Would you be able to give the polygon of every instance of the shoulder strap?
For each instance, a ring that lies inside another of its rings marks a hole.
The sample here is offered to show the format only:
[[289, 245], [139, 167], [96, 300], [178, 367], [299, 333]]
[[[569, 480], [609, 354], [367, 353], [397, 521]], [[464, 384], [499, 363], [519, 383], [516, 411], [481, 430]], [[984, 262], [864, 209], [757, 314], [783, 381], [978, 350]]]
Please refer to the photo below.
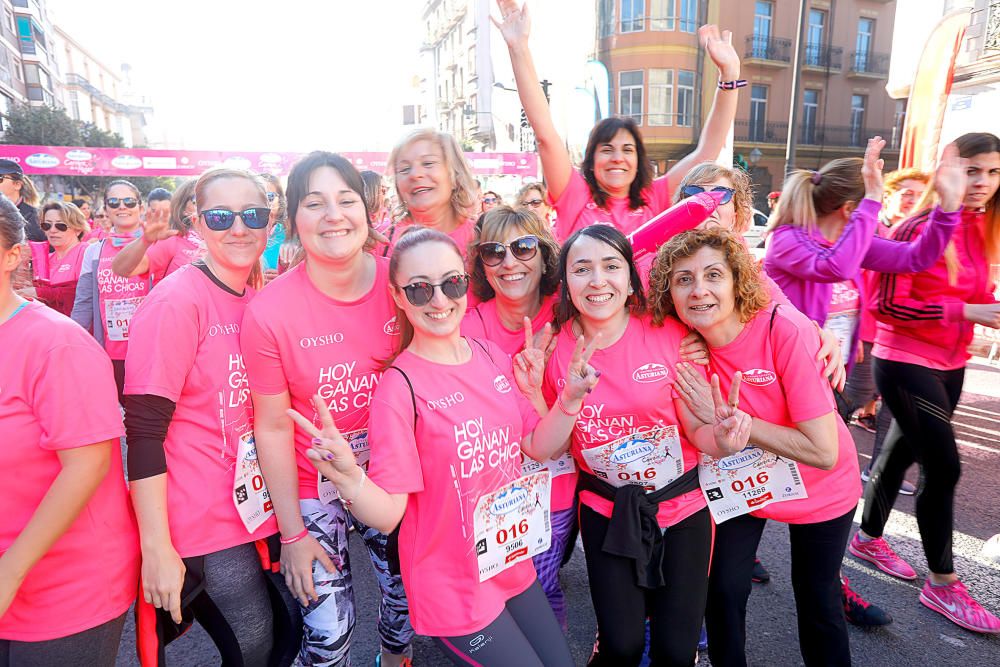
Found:
[[403, 370], [393, 365], [388, 368], [393, 369], [400, 373], [408, 386], [410, 391], [413, 411], [413, 417], [414, 427], [416, 426], [418, 414], [417, 413], [417, 408], [415, 398], [415, 393], [411, 381]]
[[778, 310], [779, 304], [775, 304], [770, 317], [769, 326], [769, 334], [773, 331], [774, 323], [775, 318]]
[[390, 227], [387, 237], [388, 241], [385, 246], [383, 250], [382, 257], [387, 257], [390, 248], [393, 240], [397, 225], [397, 223], [393, 223]]

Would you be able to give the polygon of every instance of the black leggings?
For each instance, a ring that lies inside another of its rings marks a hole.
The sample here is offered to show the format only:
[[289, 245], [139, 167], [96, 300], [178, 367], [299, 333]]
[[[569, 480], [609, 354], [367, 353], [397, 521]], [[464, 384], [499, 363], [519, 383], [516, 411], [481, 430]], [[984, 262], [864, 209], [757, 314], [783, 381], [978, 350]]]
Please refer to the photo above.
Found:
[[113, 667], [116, 663], [125, 617], [125, 613], [118, 617], [96, 627], [64, 637], [50, 640], [31, 642], [0, 640], [0, 667], [50, 667], [54, 665], [85, 665], [96, 667]]
[[915, 503], [916, 517], [929, 569], [934, 574], [950, 574], [954, 572], [952, 546], [954, 492], [961, 474], [960, 460], [951, 419], [960, 397], [964, 380], [964, 368], [947, 371], [934, 370], [912, 364], [875, 359], [875, 374], [877, 383], [896, 420], [900, 437], [889, 437], [871, 472], [871, 480], [864, 490], [865, 507], [861, 528], [868, 535], [880, 538], [896, 500], [900, 484], [907, 468], [916, 461], [920, 466], [920, 479]]
[[[823, 522], [808, 524], [788, 524], [791, 550], [791, 576], [796, 606], [800, 651], [806, 666], [849, 666], [851, 662], [849, 641], [841, 599], [840, 568], [855, 513], [853, 509], [842, 516]], [[713, 554], [706, 619], [710, 660], [715, 667], [745, 667], [747, 663], [745, 651], [747, 603], [750, 595], [754, 558], [766, 521], [747, 514], [727, 521], [717, 527], [716, 546]]]
[[663, 535], [664, 545], [663, 574], [667, 585], [654, 589], [647, 589], [637, 586], [634, 561], [605, 553], [602, 549], [610, 520], [586, 506], [580, 505], [580, 529], [585, 551], [591, 595], [597, 620], [599, 640], [598, 653], [589, 665], [623, 667], [640, 664], [645, 646], [645, 621], [648, 616], [650, 624], [650, 665], [694, 665], [708, 588], [708, 569], [712, 551], [713, 525], [707, 508], [666, 529]]
[[125, 360], [111, 360], [118, 396], [119, 404], [124, 406], [124, 396], [125, 370]]
[[505, 608], [498, 618], [481, 630], [466, 635], [454, 637], [436, 637], [432, 640], [456, 666], [504, 667], [515, 665], [526, 667], [573, 667], [573, 661], [568, 645], [540, 584], [536, 580], [527, 590], [507, 601]]

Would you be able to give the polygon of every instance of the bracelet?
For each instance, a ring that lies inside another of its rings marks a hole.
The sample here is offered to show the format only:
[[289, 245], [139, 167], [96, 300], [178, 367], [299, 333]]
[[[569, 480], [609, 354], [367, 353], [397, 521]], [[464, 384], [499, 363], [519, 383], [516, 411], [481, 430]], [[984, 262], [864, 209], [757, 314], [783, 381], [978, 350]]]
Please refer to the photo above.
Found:
[[718, 81], [718, 88], [721, 90], [732, 90], [744, 87], [746, 87], [748, 84], [747, 80], [741, 79], [736, 80], [728, 81]]
[[[367, 478], [367, 476], [364, 468], [359, 466], [361, 470], [362, 475], [353, 497], [355, 499], [359, 496]], [[354, 499], [346, 499], [341, 495], [340, 499], [343, 506], [349, 508], [353, 505]]]
[[578, 416], [582, 412], [583, 406], [581, 402], [581, 407], [577, 411], [573, 412], [568, 410], [562, 400], [561, 392], [557, 399], [556, 404], [560, 411], [567, 416], [574, 417]]
[[301, 532], [292, 537], [288, 538], [283, 537], [279, 537], [279, 542], [283, 545], [287, 545], [292, 544], [299, 541], [308, 535], [308, 529], [304, 527]]

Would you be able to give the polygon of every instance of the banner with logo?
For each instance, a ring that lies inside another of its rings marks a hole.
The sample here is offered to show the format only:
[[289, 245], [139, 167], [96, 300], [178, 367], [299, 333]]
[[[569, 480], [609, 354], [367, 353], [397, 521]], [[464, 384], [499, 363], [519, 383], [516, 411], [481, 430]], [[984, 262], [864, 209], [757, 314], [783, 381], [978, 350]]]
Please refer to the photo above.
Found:
[[[195, 177], [211, 167], [224, 166], [284, 176], [304, 153], [200, 151], [13, 145], [0, 145], [0, 157], [18, 162], [27, 175], [105, 176], [118, 177], [141, 176], [164, 176]], [[538, 178], [537, 154], [531, 153], [487, 153], [471, 152], [464, 154], [476, 176], [515, 175], [525, 177]], [[350, 160], [359, 171], [368, 170], [385, 173], [389, 154], [384, 152], [346, 152], [340, 154]]]

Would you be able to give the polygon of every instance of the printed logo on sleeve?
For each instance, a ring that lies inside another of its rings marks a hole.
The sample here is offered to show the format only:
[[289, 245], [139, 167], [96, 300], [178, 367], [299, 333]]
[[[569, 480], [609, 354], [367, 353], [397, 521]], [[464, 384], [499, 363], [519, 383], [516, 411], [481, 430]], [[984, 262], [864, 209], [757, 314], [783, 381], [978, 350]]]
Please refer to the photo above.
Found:
[[650, 362], [641, 366], [634, 371], [632, 376], [634, 381], [641, 383], [652, 383], [661, 381], [669, 378], [669, 374], [667, 368], [662, 364]]
[[776, 379], [776, 375], [773, 371], [764, 369], [752, 369], [743, 372], [742, 377], [743, 382], [751, 385], [761, 387], [771, 385]]
[[396, 316], [394, 316], [384, 324], [383, 330], [386, 335], [400, 335], [400, 328]]
[[499, 393], [505, 394], [511, 391], [511, 386], [507, 378], [503, 374], [499, 374], [493, 381], [494, 387]]

